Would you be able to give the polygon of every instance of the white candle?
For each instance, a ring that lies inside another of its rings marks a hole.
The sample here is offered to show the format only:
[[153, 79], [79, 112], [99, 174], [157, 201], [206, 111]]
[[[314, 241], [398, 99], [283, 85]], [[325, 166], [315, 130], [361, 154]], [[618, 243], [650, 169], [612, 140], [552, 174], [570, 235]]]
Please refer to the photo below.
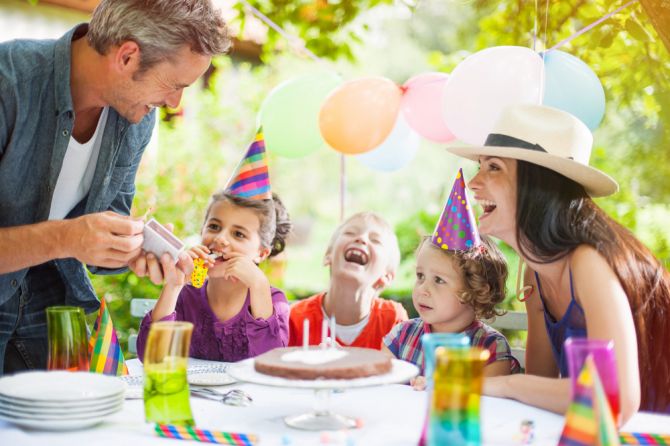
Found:
[[330, 347], [334, 348], [336, 343], [336, 327], [335, 316], [331, 316], [330, 323]]
[[326, 343], [328, 331], [328, 323], [327, 319], [324, 318], [323, 322], [322, 323], [322, 331], [321, 348], [325, 348], [326, 347]]
[[303, 324], [303, 348], [304, 350], [308, 350], [309, 342], [309, 319], [305, 318]]

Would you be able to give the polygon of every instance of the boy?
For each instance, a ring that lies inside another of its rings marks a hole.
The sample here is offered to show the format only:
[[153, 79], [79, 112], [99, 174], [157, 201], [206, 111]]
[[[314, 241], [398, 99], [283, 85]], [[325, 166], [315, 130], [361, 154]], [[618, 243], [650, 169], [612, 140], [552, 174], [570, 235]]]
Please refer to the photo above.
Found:
[[308, 319], [310, 328], [309, 345], [320, 345], [323, 320], [335, 315], [336, 323], [336, 339], [339, 345], [381, 349], [383, 337], [398, 323], [408, 319], [407, 311], [399, 303], [379, 298], [379, 294], [394, 278], [400, 259], [397, 237], [390, 226], [380, 215], [370, 212], [362, 212], [352, 216], [339, 226], [332, 236], [324, 258], [324, 264], [330, 267], [330, 285], [328, 291], [310, 297], [291, 306], [289, 325], [289, 346], [299, 346], [303, 344], [303, 320]]

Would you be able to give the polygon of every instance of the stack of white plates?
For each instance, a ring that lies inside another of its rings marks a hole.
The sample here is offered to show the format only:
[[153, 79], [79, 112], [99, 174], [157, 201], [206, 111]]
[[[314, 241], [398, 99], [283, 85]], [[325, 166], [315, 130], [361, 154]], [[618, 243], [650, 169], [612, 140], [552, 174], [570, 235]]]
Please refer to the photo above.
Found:
[[124, 401], [125, 384], [116, 378], [95, 373], [54, 371], [33, 371], [0, 378], [0, 419], [10, 422], [23, 427], [47, 430], [71, 430], [93, 426], [121, 409]]

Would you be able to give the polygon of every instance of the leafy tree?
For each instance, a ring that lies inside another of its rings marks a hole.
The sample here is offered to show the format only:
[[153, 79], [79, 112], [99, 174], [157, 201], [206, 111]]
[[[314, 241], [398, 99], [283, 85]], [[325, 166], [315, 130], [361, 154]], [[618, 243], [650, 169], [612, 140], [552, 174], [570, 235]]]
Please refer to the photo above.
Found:
[[[317, 0], [249, 0], [249, 4], [256, 8], [278, 25], [290, 33], [299, 36], [305, 43], [305, 47], [320, 57], [336, 60], [343, 57], [351, 61], [355, 60], [351, 44], [362, 43], [361, 32], [349, 27], [361, 13], [381, 5], [394, 3], [394, 0], [343, 0], [339, 1]], [[268, 31], [268, 37], [263, 49], [267, 60], [276, 49], [280, 49], [295, 42], [286, 42], [285, 38], [271, 27]], [[239, 12], [242, 26], [250, 13], [244, 2], [239, 2], [234, 6]]]

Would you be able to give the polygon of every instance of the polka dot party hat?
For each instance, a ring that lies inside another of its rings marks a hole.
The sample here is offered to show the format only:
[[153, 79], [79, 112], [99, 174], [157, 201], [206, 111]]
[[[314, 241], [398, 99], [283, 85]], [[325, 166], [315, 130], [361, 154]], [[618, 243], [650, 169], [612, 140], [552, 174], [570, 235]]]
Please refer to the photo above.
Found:
[[470, 205], [466, 190], [462, 169], [460, 167], [458, 173], [445, 207], [435, 228], [431, 240], [432, 243], [445, 250], [468, 250], [481, 244], [481, 241], [472, 209]]

